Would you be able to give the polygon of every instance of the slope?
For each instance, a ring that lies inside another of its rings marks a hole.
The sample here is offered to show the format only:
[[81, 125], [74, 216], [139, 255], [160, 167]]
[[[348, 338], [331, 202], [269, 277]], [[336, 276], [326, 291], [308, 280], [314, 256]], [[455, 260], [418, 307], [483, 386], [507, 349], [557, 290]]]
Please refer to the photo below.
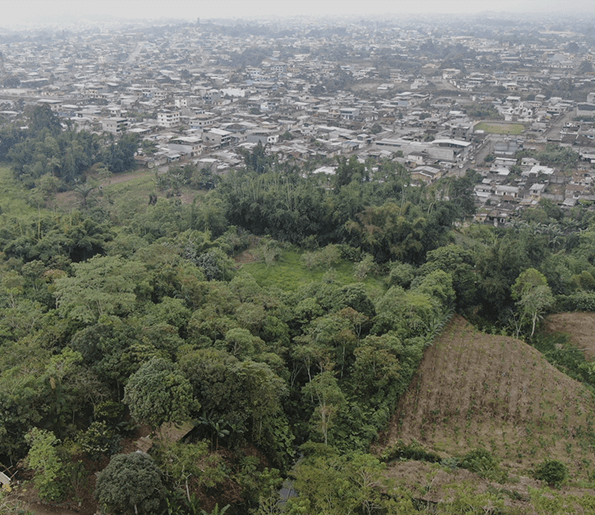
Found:
[[587, 478], [595, 461], [595, 435], [593, 425], [595, 418], [595, 401], [591, 393], [581, 384], [564, 375], [548, 363], [537, 350], [519, 340], [507, 337], [483, 334], [461, 317], [455, 317], [437, 341], [427, 350], [417, 375], [401, 402], [382, 441], [387, 448], [399, 439], [407, 443], [416, 440], [427, 449], [435, 451], [445, 457], [460, 456], [475, 448], [486, 448], [502, 460], [502, 466], [514, 474], [526, 476], [530, 468], [547, 458], [560, 460], [568, 464], [572, 479]]
[[595, 313], [590, 313], [586, 312], [582, 313], [572, 312], [574, 313], [559, 313], [550, 315], [545, 319], [546, 331], [553, 333], [561, 333], [568, 334], [570, 343], [583, 351], [587, 359], [592, 360], [595, 356], [595, 339], [592, 337], [595, 332]]

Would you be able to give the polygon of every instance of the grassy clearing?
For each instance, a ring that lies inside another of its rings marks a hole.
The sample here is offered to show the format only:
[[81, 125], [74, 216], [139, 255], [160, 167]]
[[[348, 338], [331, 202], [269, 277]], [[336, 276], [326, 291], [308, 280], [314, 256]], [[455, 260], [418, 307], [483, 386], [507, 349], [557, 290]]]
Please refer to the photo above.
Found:
[[[302, 258], [302, 253], [293, 250], [282, 252], [277, 261], [269, 267], [263, 262], [246, 263], [242, 265], [242, 270], [249, 272], [262, 287], [277, 287], [286, 291], [293, 291], [314, 281], [321, 281], [326, 274], [331, 274], [336, 282], [340, 284], [348, 284], [358, 282], [353, 275], [354, 264], [347, 261], [342, 261], [338, 264], [330, 268], [308, 268]], [[380, 278], [375, 276], [369, 276], [363, 281], [369, 293], [382, 292], [384, 287]]]
[[22, 186], [15, 181], [9, 168], [5, 166], [0, 165], [0, 206], [2, 215], [7, 218], [27, 218], [36, 216], [39, 212], [37, 208], [31, 205], [27, 202], [28, 196], [28, 192], [22, 189]]
[[487, 133], [494, 134], [520, 135], [525, 129], [525, 127], [523, 124], [513, 123], [492, 123], [482, 122], [475, 126], [474, 131], [481, 130]]
[[125, 181], [117, 181], [117, 176], [112, 177], [112, 179], [107, 181], [107, 184], [104, 184], [103, 188], [105, 192], [111, 195], [124, 195], [133, 192], [138, 195], [142, 195], [146, 194], [147, 198], [149, 193], [156, 191], [155, 178], [153, 174], [144, 174], [129, 179]]

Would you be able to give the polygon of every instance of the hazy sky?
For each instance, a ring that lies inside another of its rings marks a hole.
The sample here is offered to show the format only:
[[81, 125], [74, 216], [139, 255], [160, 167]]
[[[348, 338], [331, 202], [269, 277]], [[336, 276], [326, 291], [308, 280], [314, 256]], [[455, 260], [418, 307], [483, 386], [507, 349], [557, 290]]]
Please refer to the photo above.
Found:
[[566, 13], [573, 11], [595, 14], [595, 1], [587, 0], [421, 0], [404, 2], [397, 0], [235, 0], [216, 1], [195, 0], [3, 0], [4, 5], [0, 11], [0, 26], [8, 27], [12, 25], [47, 23], [54, 23], [61, 18], [83, 17], [88, 19], [103, 14], [127, 18], [160, 18], [165, 17], [194, 20], [198, 17], [205, 19], [216, 17], [238, 17], [270, 14], [275, 15], [358, 14], [356, 15], [393, 13], [477, 13], [486, 11], [507, 12], [547, 12], [560, 11]]

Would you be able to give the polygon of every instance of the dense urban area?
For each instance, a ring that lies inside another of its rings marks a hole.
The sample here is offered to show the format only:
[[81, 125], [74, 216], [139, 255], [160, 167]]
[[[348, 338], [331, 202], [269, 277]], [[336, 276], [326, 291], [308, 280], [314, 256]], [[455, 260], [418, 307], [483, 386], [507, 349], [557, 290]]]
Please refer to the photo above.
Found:
[[[108, 29], [80, 32], [46, 30], [40, 34], [4, 35], [0, 62], [4, 87], [0, 92], [2, 116], [8, 120], [19, 115], [28, 104], [49, 106], [65, 124], [88, 131], [139, 135], [143, 144], [134, 158], [139, 166], [152, 168], [177, 162], [194, 164], [218, 174], [244, 166], [243, 150], [251, 150], [259, 143], [280, 161], [325, 163], [310, 172], [334, 174], [336, 156], [395, 160], [411, 170], [413, 179], [431, 183], [441, 177], [476, 169], [484, 179], [476, 185], [477, 220], [506, 224], [519, 210], [546, 198], [570, 208], [581, 200], [592, 201], [590, 162], [595, 159], [593, 121], [595, 94], [593, 70], [593, 30], [588, 21], [567, 26], [547, 19], [540, 22], [477, 17], [462, 21], [458, 18], [396, 24], [377, 21], [225, 24], [201, 23], [157, 27]], [[549, 145], [574, 151], [563, 156], [536, 156]], [[567, 174], [566, 165], [573, 165], [577, 174]]]
[[197, 19], [192, 22], [86, 23], [76, 28], [0, 29], [0, 512], [10, 514], [200, 515], [569, 514], [595, 514], [595, 141], [595, 17], [490, 14], [458, 16], [340, 17], [332, 18]]

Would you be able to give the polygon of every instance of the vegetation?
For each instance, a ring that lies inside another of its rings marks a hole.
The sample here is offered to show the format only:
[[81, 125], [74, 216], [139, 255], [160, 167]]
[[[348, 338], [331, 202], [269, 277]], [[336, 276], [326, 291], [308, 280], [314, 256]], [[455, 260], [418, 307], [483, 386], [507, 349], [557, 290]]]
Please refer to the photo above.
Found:
[[546, 460], [535, 468], [534, 477], [547, 483], [547, 484], [559, 487], [568, 477], [568, 467], [563, 463], [556, 460]]
[[480, 119], [491, 119], [496, 120], [502, 118], [498, 111], [495, 107], [489, 105], [483, 104], [473, 104], [466, 108], [466, 112], [471, 118]]
[[[12, 468], [24, 458], [39, 497], [51, 501], [76, 498], [97, 471], [96, 499], [110, 513], [275, 513], [281, 481], [290, 474], [300, 495], [287, 503], [287, 513], [462, 513], [462, 506], [505, 508], [503, 491], [516, 491], [506, 482], [532, 471], [552, 486], [591, 478], [593, 422], [592, 365], [540, 334], [542, 318], [553, 309], [595, 308], [595, 233], [592, 212], [581, 206], [567, 213], [543, 201], [508, 229], [464, 224], [474, 212], [472, 177], [444, 179], [431, 186], [412, 186], [406, 169], [388, 160], [337, 159], [337, 173], [329, 182], [290, 162], [282, 163], [259, 147], [245, 155], [245, 167], [217, 180], [205, 170], [181, 168], [143, 183], [140, 196], [130, 185], [114, 184], [86, 193], [76, 187], [98, 162], [133, 144], [126, 136], [112, 142], [59, 127], [48, 111], [33, 111], [29, 126], [4, 153], [14, 173], [3, 182], [0, 250], [0, 458]], [[403, 463], [416, 461], [430, 475], [446, 469], [458, 486], [432, 499], [416, 486], [395, 484], [390, 475]], [[98, 146], [80, 152], [90, 159], [64, 175], [50, 156], [67, 159], [60, 146], [83, 144]], [[485, 492], [455, 478], [462, 468], [503, 488]], [[567, 467], [568, 476], [556, 481], [554, 466], [543, 472], [538, 464], [548, 457]], [[78, 209], [60, 210], [60, 203], [71, 185], [76, 190]], [[527, 492], [534, 506], [544, 506], [554, 498]], [[131, 452], [143, 429], [151, 438], [139, 441], [147, 453]], [[585, 383], [580, 389], [565, 372]], [[588, 495], [568, 503], [589, 503]], [[554, 161], [560, 151], [546, 148]], [[51, 138], [57, 143], [42, 156]], [[44, 204], [34, 201], [43, 190]]]

